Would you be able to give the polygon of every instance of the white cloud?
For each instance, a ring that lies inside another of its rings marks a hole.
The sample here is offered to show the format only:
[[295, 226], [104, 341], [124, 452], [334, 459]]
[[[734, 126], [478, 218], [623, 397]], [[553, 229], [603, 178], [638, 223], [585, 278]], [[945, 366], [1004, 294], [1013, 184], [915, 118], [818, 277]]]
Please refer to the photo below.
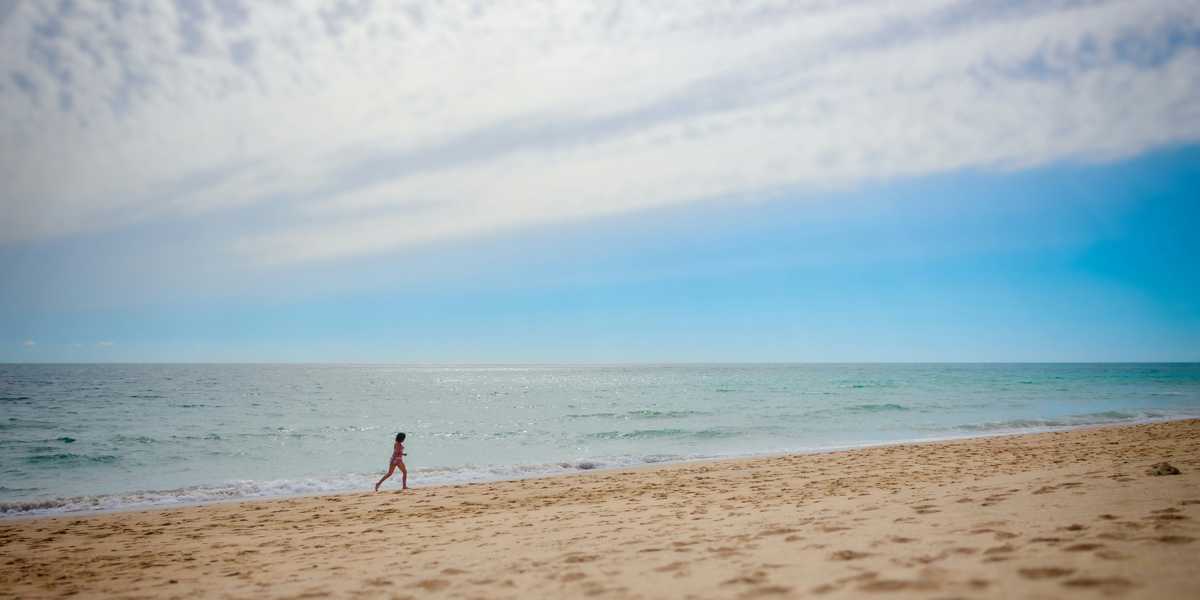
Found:
[[1017, 169], [1063, 159], [1102, 160], [1129, 156], [1163, 144], [1200, 140], [1200, 1], [971, 3], [925, 0], [900, 3], [864, 2], [636, 3], [579, 2], [411, 5], [366, 2], [296, 7], [262, 3], [185, 3], [192, 11], [177, 15], [164, 3], [148, 2], [121, 13], [110, 5], [76, 4], [73, 14], [56, 14], [46, 3], [22, 3], [0, 23], [0, 170], [5, 218], [0, 238], [11, 242], [257, 205], [255, 220], [240, 225], [230, 247], [265, 264], [353, 256], [490, 231], [633, 211], [717, 196], [748, 196], [787, 186], [820, 187], [970, 167]]
[[22, 345], [27, 348], [31, 348], [36, 346], [37, 345], [36, 341], [29, 339], [28, 339], [24, 341]]

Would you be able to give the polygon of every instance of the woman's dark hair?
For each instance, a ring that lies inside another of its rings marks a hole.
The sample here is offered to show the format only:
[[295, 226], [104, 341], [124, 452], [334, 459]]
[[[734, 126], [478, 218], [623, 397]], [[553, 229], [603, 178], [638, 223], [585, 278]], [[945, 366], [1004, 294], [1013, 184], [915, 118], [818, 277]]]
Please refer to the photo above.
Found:
[[397, 442], [402, 442], [406, 439], [406, 434], [401, 432], [402, 433], [397, 433], [395, 440]]

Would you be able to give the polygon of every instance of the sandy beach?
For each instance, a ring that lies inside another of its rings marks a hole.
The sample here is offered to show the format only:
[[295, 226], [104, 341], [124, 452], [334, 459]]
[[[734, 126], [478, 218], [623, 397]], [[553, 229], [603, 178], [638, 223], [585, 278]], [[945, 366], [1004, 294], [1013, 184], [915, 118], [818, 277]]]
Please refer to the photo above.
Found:
[[[1200, 419], [1131, 426], [869, 448], [841, 452], [685, 464], [518, 481], [250, 502], [99, 515], [0, 521], [0, 597], [215, 597], [526, 598], [530, 597], [695, 598], [818, 597], [1056, 598], [1063, 597], [1200, 598]], [[1183, 474], [1158, 476], [1147, 473], [1152, 465], [1167, 460]]]

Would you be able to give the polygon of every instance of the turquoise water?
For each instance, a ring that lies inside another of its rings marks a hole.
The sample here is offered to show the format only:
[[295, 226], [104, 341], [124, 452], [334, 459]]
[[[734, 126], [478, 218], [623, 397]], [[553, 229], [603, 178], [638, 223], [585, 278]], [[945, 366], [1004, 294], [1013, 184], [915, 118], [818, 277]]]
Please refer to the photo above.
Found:
[[1200, 364], [915, 364], [855, 365], [500, 366], [258, 365], [0, 365], [0, 513], [11, 516], [368, 489], [386, 466], [395, 431], [406, 431], [410, 482], [414, 486], [513, 478], [649, 463], [782, 452], [800, 452], [871, 444], [1200, 416]]

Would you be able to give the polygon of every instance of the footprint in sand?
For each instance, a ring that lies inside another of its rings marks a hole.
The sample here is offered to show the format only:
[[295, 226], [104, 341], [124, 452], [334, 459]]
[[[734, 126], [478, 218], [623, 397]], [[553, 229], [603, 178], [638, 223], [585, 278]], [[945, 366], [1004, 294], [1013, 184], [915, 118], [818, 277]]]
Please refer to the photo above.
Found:
[[564, 562], [570, 564], [574, 564], [590, 562], [597, 560], [599, 557], [598, 555], [576, 554], [571, 554], [564, 557]]
[[776, 527], [761, 531], [755, 536], [759, 537], [763, 537], [779, 535], [786, 535], [795, 533], [799, 530], [785, 527]]
[[739, 595], [739, 598], [755, 598], [771, 596], [785, 596], [790, 595], [792, 588], [785, 586], [764, 586], [750, 590]]
[[850, 561], [865, 558], [872, 554], [850, 550], [840, 550], [831, 554], [829, 560], [842, 561]]
[[1133, 586], [1133, 583], [1126, 579], [1119, 577], [1108, 577], [1104, 578], [1088, 577], [1081, 577], [1064, 581], [1060, 584], [1066, 587], [1078, 588], [1093, 589], [1108, 593], [1121, 592]]
[[1146, 518], [1146, 520], [1159, 522], [1161, 524], [1178, 521], [1187, 520], [1189, 517], [1177, 514], [1158, 514]]
[[1019, 574], [1027, 579], [1038, 580], [1056, 578], [1066, 576], [1074, 573], [1075, 569], [1070, 568], [1052, 567], [1040, 567], [1036, 568], [1022, 568], [1018, 570]]
[[736, 585], [740, 584], [751, 585], [758, 585], [764, 583], [767, 579], [767, 574], [762, 571], [756, 571], [752, 573], [740, 575], [722, 582], [722, 585]]
[[977, 535], [991, 533], [993, 534], [995, 539], [999, 541], [1011, 539], [1018, 537], [1018, 534], [1005, 531], [988, 528], [980, 528], [969, 531], [970, 534]]
[[915, 591], [923, 591], [936, 590], [939, 586], [932, 582], [926, 581], [889, 580], [885, 579], [868, 582], [860, 586], [858, 590], [870, 592], [890, 592], [910, 590]]
[[658, 572], [672, 572], [681, 570], [687, 567], [688, 563], [680, 561], [676, 561], [663, 566], [657, 567], [654, 570]]
[[1165, 535], [1153, 539], [1158, 542], [1168, 544], [1173, 544], [1177, 545], [1188, 544], [1194, 542], [1195, 538], [1179, 535]]
[[427, 591], [438, 591], [447, 588], [451, 584], [447, 581], [438, 579], [427, 579], [417, 582], [415, 585], [420, 588]]

